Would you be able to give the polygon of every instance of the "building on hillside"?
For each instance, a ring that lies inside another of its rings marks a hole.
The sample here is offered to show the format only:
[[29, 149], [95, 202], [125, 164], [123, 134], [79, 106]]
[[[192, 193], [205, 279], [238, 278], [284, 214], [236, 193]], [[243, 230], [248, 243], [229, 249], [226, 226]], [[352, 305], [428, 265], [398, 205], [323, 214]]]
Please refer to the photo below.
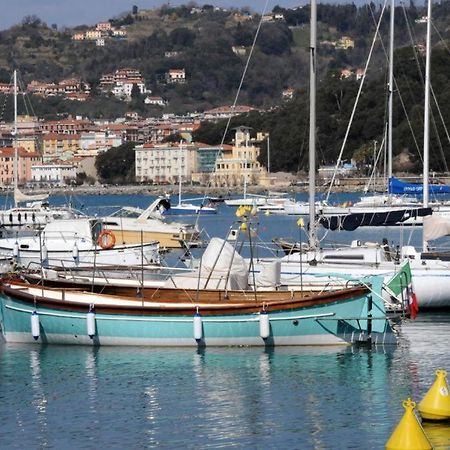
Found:
[[118, 98], [126, 99], [130, 99], [134, 84], [138, 87], [140, 93], [144, 95], [147, 91], [145, 85], [145, 81], [140, 72], [141, 71], [131, 68], [121, 68], [112, 73], [103, 74], [100, 80], [100, 89], [105, 92], [110, 92]]
[[174, 58], [180, 55], [180, 52], [178, 51], [167, 51], [164, 53], [164, 57], [167, 58]]
[[216, 121], [224, 119], [228, 119], [235, 116], [248, 113], [257, 109], [249, 106], [243, 105], [237, 105], [235, 106], [223, 106], [208, 110], [204, 112], [204, 120]]
[[93, 126], [89, 120], [78, 119], [68, 118], [66, 119], [49, 121], [41, 122], [40, 127], [42, 133], [50, 133], [73, 134], [79, 134], [82, 132], [90, 131]]
[[347, 50], [348, 49], [353, 49], [355, 45], [354, 40], [353, 38], [346, 36], [342, 36], [336, 43], [336, 48], [341, 49]]
[[43, 156], [45, 160], [58, 159], [62, 159], [64, 154], [76, 154], [80, 149], [80, 134], [71, 134], [51, 133], [43, 134], [42, 141]]
[[85, 33], [83, 32], [77, 32], [72, 36], [72, 40], [77, 41], [81, 41], [85, 40]]
[[256, 139], [252, 139], [250, 135], [250, 128], [241, 126], [235, 129], [236, 131], [234, 140], [231, 152], [222, 152], [221, 156], [216, 160], [215, 171], [212, 178], [213, 185], [220, 187], [230, 187], [241, 186], [246, 182], [249, 184], [259, 184], [262, 178], [267, 178], [267, 172], [260, 164], [258, 160], [260, 153], [260, 147], [254, 144], [261, 142], [262, 134]]
[[102, 38], [103, 34], [101, 31], [97, 30], [87, 30], [85, 33], [85, 40], [96, 40]]
[[112, 36], [117, 39], [125, 39], [127, 36], [127, 31], [123, 28], [119, 28], [117, 29], [113, 29], [111, 32]]
[[363, 68], [357, 68], [355, 74], [357, 82], [358, 81], [362, 79], [364, 77], [365, 71]]
[[22, 133], [22, 134], [18, 135], [16, 139], [16, 146], [19, 148], [24, 148], [27, 152], [32, 153], [38, 152], [42, 147], [41, 135], [30, 134], [26, 134]]
[[240, 56], [246, 56], [247, 54], [247, 47], [243, 46], [232, 46], [232, 50], [235, 55]]
[[167, 105], [167, 103], [162, 97], [158, 96], [149, 96], [144, 99], [144, 103], [148, 105], [160, 106], [163, 107]]
[[13, 94], [14, 92], [14, 88], [12, 84], [6, 83], [0, 83], [0, 93], [5, 94]]
[[96, 24], [96, 30], [101, 31], [109, 31], [113, 29], [111, 22], [107, 21], [103, 21], [105, 22], [100, 22]]
[[80, 133], [80, 148], [76, 155], [85, 156], [92, 156], [105, 151], [113, 147], [117, 147], [123, 144], [123, 138], [119, 135], [110, 133], [106, 131], [89, 131], [91, 132]]
[[122, 143], [127, 142], [140, 142], [139, 132], [139, 128], [136, 124], [122, 123], [108, 123], [101, 126], [100, 130], [104, 131], [110, 135], [113, 135], [122, 139]]
[[294, 96], [295, 91], [294, 89], [289, 87], [289, 88], [284, 89], [282, 92], [282, 99], [285, 100], [292, 100]]
[[79, 79], [66, 79], [56, 83], [45, 83], [34, 80], [29, 83], [27, 87], [27, 91], [36, 95], [44, 97], [48, 97], [52, 96], [59, 95], [67, 97], [76, 94], [85, 94], [88, 96], [90, 92], [90, 88], [89, 84], [83, 82]]
[[55, 162], [56, 163], [38, 164], [33, 164], [31, 167], [31, 183], [39, 185], [63, 186], [72, 184], [76, 180], [77, 170], [76, 166], [67, 163]]
[[[32, 165], [41, 162], [41, 154], [28, 152], [22, 148], [17, 148], [18, 159], [17, 163], [18, 183], [20, 186], [31, 180], [31, 169]], [[14, 182], [14, 169], [15, 149], [12, 147], [6, 147], [4, 148], [0, 148], [0, 186], [3, 187], [12, 186]]]
[[186, 75], [184, 67], [183, 69], [171, 69], [167, 72], [166, 77], [166, 82], [169, 83], [177, 83], [181, 84], [186, 82]]
[[136, 181], [141, 182], [152, 182], [155, 184], [170, 184], [177, 183], [181, 175], [182, 182], [191, 182], [191, 177], [195, 164], [195, 157], [196, 149], [194, 145], [190, 144], [181, 145], [177, 144], [168, 143], [166, 144], [144, 144], [135, 148], [135, 152], [136, 170], [135, 168]]

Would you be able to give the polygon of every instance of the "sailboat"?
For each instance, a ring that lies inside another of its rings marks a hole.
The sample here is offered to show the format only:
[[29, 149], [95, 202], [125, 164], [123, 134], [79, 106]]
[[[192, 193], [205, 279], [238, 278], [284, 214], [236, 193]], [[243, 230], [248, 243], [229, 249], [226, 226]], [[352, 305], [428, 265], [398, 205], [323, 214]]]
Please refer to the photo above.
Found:
[[[182, 198], [182, 186], [183, 172], [182, 168], [183, 152], [182, 142], [181, 141], [179, 147], [178, 164], [179, 162], [178, 170], [179, 168], [178, 177], [178, 205], [172, 205], [171, 203], [169, 208], [163, 210], [163, 215], [167, 216], [176, 215], [199, 215], [216, 214], [217, 210], [215, 207], [207, 205], [203, 205], [203, 201], [206, 199], [190, 199], [183, 201]], [[191, 203], [187, 203], [187, 201], [191, 201], [193, 200], [202, 200], [202, 204], [198, 205]]]
[[[351, 246], [326, 250], [318, 247], [316, 236], [315, 197], [315, 173], [314, 169], [315, 153], [315, 118], [311, 112], [310, 125], [310, 151], [309, 222], [309, 248], [299, 253], [287, 255], [281, 259], [281, 282], [287, 284], [300, 284], [309, 275], [333, 278], [352, 277], [360, 278], [375, 275], [390, 277], [398, 271], [402, 261], [409, 260], [418, 304], [422, 308], [445, 308], [450, 306], [450, 255], [430, 252], [425, 238], [435, 238], [450, 232], [450, 227], [437, 223], [435, 212], [425, 218], [424, 239], [422, 252], [411, 246], [405, 246], [397, 250], [390, 249], [387, 243], [376, 244], [372, 243], [365, 244], [357, 240], [353, 241]], [[428, 3], [428, 13], [425, 96], [424, 133], [424, 156], [423, 179], [424, 192], [423, 207], [428, 209], [429, 203], [428, 179], [429, 143], [429, 98], [431, 43], [431, 0]], [[315, 109], [314, 98], [314, 89], [311, 85], [311, 111]], [[395, 7], [392, 0], [391, 9], [392, 14]], [[256, 271], [260, 270], [256, 264]], [[437, 231], [438, 226], [441, 232]]]
[[15, 70], [13, 74], [14, 92], [14, 127], [13, 131], [14, 139], [13, 143], [14, 149], [14, 167], [13, 171], [14, 197], [14, 207], [6, 210], [0, 211], [0, 226], [7, 230], [13, 231], [23, 229], [41, 229], [48, 223], [60, 219], [71, 219], [83, 216], [83, 214], [70, 207], [56, 207], [50, 206], [47, 200], [49, 194], [44, 194], [28, 195], [21, 192], [19, 188], [19, 151], [17, 143], [17, 136], [18, 132], [17, 121], [17, 97], [18, 93], [17, 78], [17, 71]]
[[[334, 206], [328, 204], [331, 187], [334, 183], [334, 175], [325, 201], [316, 203], [316, 210], [320, 216], [322, 225], [330, 229], [352, 230], [360, 226], [381, 226], [385, 227], [398, 226], [422, 226], [423, 218], [430, 215], [434, 211], [450, 217], [450, 207], [437, 202], [421, 204], [418, 198], [410, 195], [421, 195], [424, 190], [423, 184], [417, 184], [405, 183], [393, 177], [392, 163], [393, 159], [393, 99], [394, 87], [393, 66], [394, 44], [394, 8], [392, 4], [390, 19], [389, 69], [388, 92], [388, 117], [386, 138], [382, 141], [387, 143], [387, 171], [388, 189], [387, 193], [360, 198], [361, 200], [350, 205]], [[285, 206], [286, 214], [305, 216], [309, 215], [309, 205], [305, 201]], [[429, 185], [427, 189], [432, 194], [439, 194], [450, 193], [450, 187], [441, 185]]]

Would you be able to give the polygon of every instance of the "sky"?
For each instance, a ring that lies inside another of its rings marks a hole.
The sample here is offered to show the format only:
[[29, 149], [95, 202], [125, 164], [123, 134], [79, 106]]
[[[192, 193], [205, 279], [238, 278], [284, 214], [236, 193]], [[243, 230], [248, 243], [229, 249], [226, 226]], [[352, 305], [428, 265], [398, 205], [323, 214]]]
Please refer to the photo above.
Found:
[[[57, 24], [58, 28], [65, 27], [71, 27], [84, 24], [91, 25], [101, 20], [106, 20], [127, 11], [131, 11], [132, 6], [135, 5], [142, 9], [148, 9], [156, 7], [169, 2], [158, 0], [0, 0], [0, 30], [6, 29], [13, 25], [20, 23], [26, 15], [35, 15], [48, 24]], [[225, 7], [249, 7], [256, 12], [262, 12], [267, 0], [196, 0], [198, 5], [209, 4]], [[270, 10], [277, 4], [284, 7], [291, 7], [303, 4], [309, 0], [268, 0], [268, 9]], [[187, 4], [188, 0], [169, 0], [171, 5]]]

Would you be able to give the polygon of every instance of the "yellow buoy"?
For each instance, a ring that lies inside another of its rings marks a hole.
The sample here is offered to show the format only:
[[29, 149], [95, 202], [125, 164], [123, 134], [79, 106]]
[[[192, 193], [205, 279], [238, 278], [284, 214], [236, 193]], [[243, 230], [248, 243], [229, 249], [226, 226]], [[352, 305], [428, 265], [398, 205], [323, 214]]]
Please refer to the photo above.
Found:
[[268, 210], [266, 210], [265, 213], [266, 216], [269, 216], [270, 215], [270, 211]]
[[450, 419], [450, 399], [449, 390], [446, 379], [447, 372], [441, 368], [436, 371], [436, 380], [420, 403], [418, 409], [423, 419], [437, 421]]
[[240, 227], [241, 231], [246, 231], [247, 229], [247, 225], [244, 221], [244, 223], [242, 223]]
[[297, 226], [300, 227], [304, 227], [304, 222], [303, 218], [300, 217], [297, 221]]
[[401, 404], [405, 409], [405, 413], [394, 431], [390, 437], [386, 444], [386, 450], [432, 450], [432, 446], [427, 437], [419, 421], [414, 412], [414, 410], [416, 403], [409, 398]]

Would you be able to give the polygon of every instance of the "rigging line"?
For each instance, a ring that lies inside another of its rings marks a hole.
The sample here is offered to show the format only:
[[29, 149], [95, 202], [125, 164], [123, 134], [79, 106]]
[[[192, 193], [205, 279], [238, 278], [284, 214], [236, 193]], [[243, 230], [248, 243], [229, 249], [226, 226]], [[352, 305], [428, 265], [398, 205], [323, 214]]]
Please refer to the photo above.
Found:
[[385, 0], [382, 8], [370, 49], [369, 53], [364, 70], [363, 76], [360, 83], [356, 99], [355, 100], [351, 115], [349, 122], [336, 164], [335, 169], [333, 173], [332, 179], [326, 196], [326, 201], [328, 201], [336, 176], [337, 171], [341, 162], [345, 146], [348, 138], [359, 99], [361, 95], [367, 73], [367, 71], [371, 58], [373, 51], [378, 35], [379, 30], [386, 7], [387, 0]]
[[[414, 38], [413, 33], [404, 3], [402, 3], [402, 8], [404, 15], [410, 39], [415, 60], [422, 83], [425, 83], [421, 66], [419, 62], [419, 57], [414, 43], [418, 40]], [[438, 143], [442, 159], [445, 167], [445, 171], [448, 172], [448, 166], [443, 149], [442, 142], [439, 135], [436, 122], [433, 111], [431, 111], [432, 122], [435, 133]], [[443, 127], [448, 141], [450, 144], [450, 136], [444, 120], [444, 119], [431, 83], [430, 84], [430, 88], [431, 94], [435, 104]], [[446, 45], [433, 21], [431, 23], [433, 27], [437, 33], [442, 42]], [[422, 156], [417, 143], [415, 139], [416, 144], [417, 148], [422, 164], [423, 162]]]
[[[401, 103], [403, 111], [405, 115], [412, 137], [417, 152], [422, 163], [423, 163], [423, 160], [415, 134], [413, 130], [412, 124], [408, 113], [406, 107], [404, 100], [398, 85], [397, 79], [394, 75], [394, 82], [395, 88], [398, 94], [398, 97]], [[411, 42], [413, 43], [414, 39], [411, 33], [411, 29], [409, 27], [409, 23], [405, 8], [402, 2], [403, 11], [405, 16], [405, 21], [407, 24]], [[387, 59], [387, 53], [382, 41], [382, 47]], [[419, 65], [418, 67], [419, 72], [422, 77], [422, 73]], [[415, 49], [413, 45], [413, 50], [415, 53]]]
[[[423, 159], [416, 136], [413, 129], [403, 98], [402, 94], [400, 90], [399, 85], [397, 81], [397, 77], [393, 76], [395, 89], [397, 93], [402, 106], [403, 111], [405, 115], [411, 135], [421, 162], [423, 163]], [[380, 35], [381, 46], [385, 55], [387, 61], [388, 59], [387, 52], [383, 42]], [[414, 98], [413, 91], [407, 78], [405, 80], [411, 94], [411, 98]], [[409, 23], [405, 8], [403, 3], [402, 3], [404, 15], [405, 15], [405, 21], [409, 28]], [[422, 72], [417, 59], [418, 68], [422, 81], [423, 82]], [[412, 44], [414, 44], [414, 39], [413, 38], [410, 29], [410, 39]], [[415, 54], [416, 54], [414, 45], [413, 46], [413, 50]]]
[[[364, 189], [365, 194], [366, 193], [368, 192], [373, 180], [376, 176], [376, 169], [382, 152], [384, 152], [385, 140], [385, 134], [383, 131], [383, 138], [379, 149], [378, 150], [376, 158], [374, 161], [374, 165], [368, 181]], [[374, 192], [375, 190], [375, 182], [374, 185]]]
[[[249, 54], [247, 58], [246, 62], [241, 78], [236, 94], [234, 101], [231, 108], [235, 110], [237, 103], [242, 87], [249, 65], [256, 43], [263, 21], [264, 16], [268, 7], [269, 0], [266, 0], [264, 7], [262, 11], [260, 20], [258, 24]], [[219, 147], [219, 151], [216, 157], [216, 161], [221, 156], [224, 143], [227, 134], [229, 129], [232, 117], [230, 116], [227, 121], [224, 132], [222, 136], [221, 142]], [[207, 188], [205, 191], [202, 204], [206, 199], [206, 194], [209, 189], [211, 185], [211, 177], [208, 182]], [[194, 224], [197, 226], [200, 215], [199, 213]]]

